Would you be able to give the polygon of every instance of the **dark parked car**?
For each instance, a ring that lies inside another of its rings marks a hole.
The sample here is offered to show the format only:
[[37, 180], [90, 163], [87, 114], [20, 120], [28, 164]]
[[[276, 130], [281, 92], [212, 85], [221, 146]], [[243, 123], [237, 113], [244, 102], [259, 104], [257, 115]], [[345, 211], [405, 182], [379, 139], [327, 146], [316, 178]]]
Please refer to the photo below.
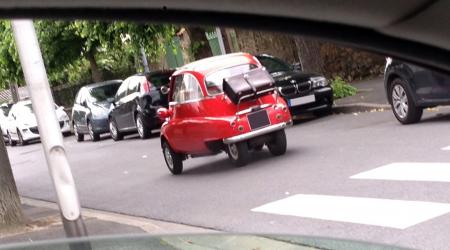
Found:
[[274, 79], [279, 92], [287, 102], [292, 115], [296, 115], [303, 112], [308, 112], [312, 111], [315, 115], [322, 116], [330, 113], [333, 105], [333, 92], [327, 79], [323, 76], [318, 74], [303, 72], [295, 65], [291, 65], [273, 56], [263, 54], [255, 56], [271, 75]]
[[446, 75], [417, 66], [393, 59], [387, 58], [384, 78], [385, 80], [385, 88], [388, 100], [392, 107], [393, 112], [398, 121], [404, 124], [416, 123], [421, 119], [424, 108], [432, 107], [440, 105], [450, 105], [450, 77]]
[[72, 122], [73, 128], [77, 141], [84, 141], [84, 134], [89, 134], [93, 142], [100, 140], [100, 134], [109, 132], [108, 120], [111, 104], [114, 100], [114, 96], [123, 80], [113, 80], [104, 82], [96, 83], [82, 87], [78, 92], [75, 99], [74, 105], [72, 109]]
[[174, 71], [172, 70], [156, 71], [145, 75], [140, 74], [129, 77], [122, 83], [116, 94], [114, 102], [114, 107], [109, 116], [109, 127], [111, 135], [114, 140], [121, 140], [125, 134], [133, 133], [137, 131], [139, 135], [142, 139], [147, 138], [151, 135], [151, 130], [160, 128], [163, 122], [160, 118], [157, 113], [158, 108], [163, 107], [168, 107], [168, 101], [167, 97], [168, 89], [168, 85], [170, 77]]

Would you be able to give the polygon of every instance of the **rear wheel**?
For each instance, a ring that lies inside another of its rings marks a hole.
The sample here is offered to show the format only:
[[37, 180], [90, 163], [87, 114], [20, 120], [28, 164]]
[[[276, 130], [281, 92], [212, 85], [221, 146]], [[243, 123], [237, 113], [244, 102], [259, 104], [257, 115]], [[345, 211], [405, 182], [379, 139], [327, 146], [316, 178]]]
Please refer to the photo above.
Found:
[[7, 134], [9, 145], [14, 146], [16, 146], [17, 142], [12, 140], [10, 133], [8, 132]]
[[174, 175], [178, 175], [182, 173], [183, 169], [183, 159], [182, 155], [177, 153], [172, 150], [169, 144], [165, 141], [162, 144], [162, 149], [166, 164], [170, 172]]
[[285, 154], [287, 147], [287, 142], [285, 132], [284, 130], [281, 130], [277, 131], [272, 134], [273, 136], [272, 140], [267, 144], [270, 152], [272, 155], [277, 156]]
[[249, 162], [250, 158], [250, 154], [248, 146], [248, 143], [245, 141], [241, 142], [240, 142], [228, 145], [228, 150], [227, 150], [229, 158], [234, 165], [238, 167], [244, 166]]
[[93, 142], [100, 140], [100, 134], [94, 132], [91, 122], [88, 122], [88, 131], [92, 141], [95, 141]]
[[78, 132], [78, 128], [76, 124], [73, 124], [73, 128], [75, 137], [77, 141], [77, 142], [81, 142], [84, 141], [84, 134], [82, 134]]
[[136, 125], [138, 132], [139, 135], [141, 139], [145, 139], [150, 137], [151, 133], [151, 129], [147, 126], [146, 125], [143, 120], [143, 116], [140, 114], [138, 114], [136, 118]]
[[421, 119], [423, 112], [423, 108], [419, 107], [416, 107], [413, 100], [412, 95], [407, 87], [407, 83], [401, 78], [397, 78], [392, 81], [390, 92], [391, 96], [391, 104], [393, 112], [395, 116], [400, 123], [405, 124], [417, 123]]
[[114, 141], [122, 140], [123, 139], [123, 135], [118, 129], [116, 122], [112, 119], [109, 122], [110, 135]]

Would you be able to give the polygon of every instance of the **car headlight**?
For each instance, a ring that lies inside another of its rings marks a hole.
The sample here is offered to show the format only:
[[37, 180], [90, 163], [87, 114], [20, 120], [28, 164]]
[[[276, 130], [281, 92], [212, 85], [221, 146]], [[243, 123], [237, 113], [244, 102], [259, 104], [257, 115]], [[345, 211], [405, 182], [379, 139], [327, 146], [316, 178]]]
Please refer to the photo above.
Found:
[[312, 83], [312, 87], [315, 88], [328, 86], [328, 80], [324, 77], [311, 77], [310, 80]]

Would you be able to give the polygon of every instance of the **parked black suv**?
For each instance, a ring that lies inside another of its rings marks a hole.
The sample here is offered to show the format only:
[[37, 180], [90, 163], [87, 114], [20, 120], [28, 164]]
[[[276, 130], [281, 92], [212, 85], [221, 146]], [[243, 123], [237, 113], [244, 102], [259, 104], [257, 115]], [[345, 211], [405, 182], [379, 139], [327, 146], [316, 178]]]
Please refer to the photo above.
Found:
[[398, 121], [404, 124], [416, 123], [421, 119], [424, 108], [442, 105], [450, 105], [450, 77], [446, 75], [390, 58], [387, 58], [384, 77], [385, 88], [388, 100], [392, 107], [393, 112]]
[[322, 116], [330, 113], [333, 105], [333, 92], [327, 79], [323, 76], [318, 74], [302, 72], [300, 68], [298, 68], [294, 65], [290, 65], [280, 59], [266, 54], [258, 55], [256, 57], [272, 76], [274, 79], [279, 92], [284, 98], [288, 104], [291, 114], [296, 115], [303, 112], [308, 112], [312, 111], [315, 115]]
[[159, 128], [163, 122], [157, 114], [157, 110], [161, 107], [168, 107], [168, 101], [167, 96], [169, 79], [174, 70], [168, 70], [166, 71], [155, 71], [146, 75], [140, 74], [129, 77], [124, 81], [117, 91], [114, 102], [114, 107], [109, 116], [109, 128], [112, 138], [117, 141], [122, 139], [125, 134], [133, 133], [137, 131], [142, 139], [147, 138], [151, 135], [151, 130]]

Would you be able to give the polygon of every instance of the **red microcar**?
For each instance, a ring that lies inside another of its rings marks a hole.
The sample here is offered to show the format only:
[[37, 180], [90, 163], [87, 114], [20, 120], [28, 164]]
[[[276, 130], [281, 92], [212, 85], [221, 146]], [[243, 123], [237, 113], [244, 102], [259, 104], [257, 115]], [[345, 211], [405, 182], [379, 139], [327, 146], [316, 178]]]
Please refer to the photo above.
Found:
[[176, 71], [171, 77], [169, 93], [169, 109], [162, 108], [157, 111], [160, 117], [166, 120], [161, 129], [161, 144], [166, 163], [172, 174], [181, 174], [183, 167], [183, 161], [189, 158], [216, 154], [223, 151], [227, 152], [231, 161], [237, 166], [242, 166], [248, 163], [251, 151], [260, 151], [266, 144], [271, 154], [276, 156], [286, 153], [286, 137], [284, 129], [292, 123], [292, 119], [285, 101], [278, 94], [275, 88], [273, 79], [256, 58], [249, 54], [243, 53], [236, 53], [222, 56], [211, 57], [188, 64]]

